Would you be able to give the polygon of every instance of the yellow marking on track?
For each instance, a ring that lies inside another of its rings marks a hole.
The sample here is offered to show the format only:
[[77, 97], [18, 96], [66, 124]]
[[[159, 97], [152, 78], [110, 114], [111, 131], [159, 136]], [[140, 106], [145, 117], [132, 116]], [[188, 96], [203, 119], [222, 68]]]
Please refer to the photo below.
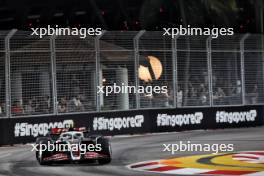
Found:
[[211, 161], [216, 164], [217, 164], [234, 165], [242, 167], [248, 167], [246, 168], [253, 167], [254, 167], [255, 170], [257, 168], [260, 169], [260, 171], [264, 171], [264, 165], [262, 164], [253, 163], [249, 163], [237, 160], [234, 160], [232, 157], [232, 155], [227, 155], [225, 156], [220, 156], [213, 159]]
[[[198, 155], [185, 157], [173, 158], [174, 159], [161, 160], [160, 163], [163, 164], [170, 166], [188, 168], [208, 169], [217, 170], [223, 170], [242, 171], [264, 171], [264, 169], [263, 165], [259, 164], [255, 164], [242, 162], [241, 161], [233, 160], [232, 157], [233, 154], [230, 154], [222, 156], [223, 154], [224, 153], [217, 155], [212, 154], [208, 155]], [[197, 160], [204, 158], [211, 157], [211, 156], [215, 156], [215, 158], [211, 160], [212, 163], [217, 164], [228, 165], [226, 166], [219, 166], [211, 164], [202, 163], [198, 163]], [[235, 167], [230, 166], [235, 164]]]

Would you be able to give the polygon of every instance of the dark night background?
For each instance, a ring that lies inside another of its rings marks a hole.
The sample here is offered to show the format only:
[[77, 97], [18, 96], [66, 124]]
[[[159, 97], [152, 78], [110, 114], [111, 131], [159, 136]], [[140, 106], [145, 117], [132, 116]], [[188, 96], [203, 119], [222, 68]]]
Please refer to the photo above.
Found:
[[163, 27], [178, 27], [180, 24], [185, 25], [189, 24], [193, 27], [233, 27], [235, 31], [243, 33], [247, 32], [256, 33], [263, 33], [263, 8], [264, 0], [0, 0], [0, 30], [12, 29], [12, 28], [28, 30], [32, 27], [46, 27], [48, 24], [53, 25], [57, 24], [61, 27], [101, 27], [107, 30], [138, 30], [142, 29], [151, 30], [162, 30]]

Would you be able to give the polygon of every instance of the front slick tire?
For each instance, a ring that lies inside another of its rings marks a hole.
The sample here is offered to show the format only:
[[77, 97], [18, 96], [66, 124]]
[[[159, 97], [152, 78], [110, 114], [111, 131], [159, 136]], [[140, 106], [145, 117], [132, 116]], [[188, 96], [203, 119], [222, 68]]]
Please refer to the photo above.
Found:
[[105, 155], [108, 157], [106, 158], [98, 159], [98, 163], [101, 165], [109, 164], [111, 161], [111, 156], [112, 152], [111, 150], [111, 146], [108, 139], [102, 138], [101, 137], [98, 141], [99, 145], [100, 143], [102, 148], [101, 154]]
[[[36, 152], [36, 156], [37, 160], [40, 165], [51, 165], [51, 161], [44, 161], [44, 158], [48, 156], [49, 156], [49, 152], [40, 150]], [[48, 142], [46, 141], [40, 141], [41, 142], [38, 144], [42, 145], [40, 144], [45, 144]]]
[[49, 161], [44, 161], [43, 158], [43, 154], [39, 154], [39, 152], [36, 153], [37, 157], [37, 160], [40, 165], [51, 165], [51, 162]]

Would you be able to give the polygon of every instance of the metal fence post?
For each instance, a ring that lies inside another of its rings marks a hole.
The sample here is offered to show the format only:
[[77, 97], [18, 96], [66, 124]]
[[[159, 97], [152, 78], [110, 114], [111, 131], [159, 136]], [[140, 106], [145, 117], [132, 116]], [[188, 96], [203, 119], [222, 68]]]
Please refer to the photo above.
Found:
[[[261, 49], [262, 53], [261, 51], [262, 60], [261, 58], [262, 62], [262, 66], [261, 64], [262, 70], [262, 82], [264, 82], [264, 36], [262, 33], [261, 35]], [[262, 90], [259, 90], [262, 92], [259, 92], [261, 96], [264, 96], [264, 90], [262, 86]], [[256, 101], [259, 103], [259, 100]]]
[[[138, 71], [139, 65], [139, 40], [141, 36], [145, 33], [145, 30], [142, 30], [137, 33], [137, 34], [134, 38], [134, 66], [135, 77], [135, 81], [136, 91], [137, 89], [138, 91], [139, 81], [139, 75]], [[140, 99], [139, 95], [137, 90], [136, 92], [136, 109], [139, 109], [140, 107]]]
[[102, 97], [101, 93], [97, 93], [97, 86], [100, 86], [100, 74], [101, 76], [100, 72], [101, 70], [100, 59], [101, 61], [100, 56], [100, 43], [99, 43], [101, 38], [105, 33], [107, 31], [103, 30], [101, 35], [96, 37], [95, 40], [95, 49], [96, 69], [96, 73], [95, 78], [96, 82], [95, 86], [96, 85], [95, 89], [96, 91], [96, 109], [99, 113], [101, 110], [101, 95]]
[[212, 81], [213, 83], [212, 76], [213, 78], [212, 67], [212, 57], [211, 44], [212, 36], [209, 36], [206, 41], [207, 58], [207, 62], [208, 76], [208, 83], [209, 93], [209, 97], [210, 107], [214, 106], [213, 105], [213, 85]]
[[245, 71], [244, 67], [245, 69], [244, 64], [244, 41], [248, 38], [250, 34], [246, 33], [248, 34], [246, 34], [241, 38], [240, 43], [240, 55], [241, 61], [240, 59], [241, 69], [241, 82], [242, 88], [241, 86], [242, 92], [242, 104], [244, 105], [246, 104], [245, 99], [245, 94], [246, 96], [245, 89]]
[[54, 35], [50, 37], [50, 50], [51, 58], [50, 56], [51, 66], [51, 72], [52, 86], [53, 102], [53, 114], [58, 114], [58, 110], [57, 105], [58, 107], [57, 90], [57, 78], [56, 61], [56, 47], [55, 42], [56, 42], [55, 40], [56, 36]]
[[6, 112], [6, 116], [10, 118], [11, 116], [11, 85], [10, 68], [10, 40], [12, 37], [17, 31], [17, 29], [14, 29], [10, 31], [5, 38], [5, 91], [6, 107], [5, 105]]
[[174, 100], [173, 103], [174, 101], [174, 106], [175, 108], [179, 106], [177, 104], [178, 100], [177, 102], [178, 86], [178, 81], [177, 66], [178, 62], [177, 64], [177, 40], [179, 37], [180, 36], [176, 36], [176, 37], [172, 39], [172, 55], [173, 71], [173, 89], [174, 93], [173, 91]]

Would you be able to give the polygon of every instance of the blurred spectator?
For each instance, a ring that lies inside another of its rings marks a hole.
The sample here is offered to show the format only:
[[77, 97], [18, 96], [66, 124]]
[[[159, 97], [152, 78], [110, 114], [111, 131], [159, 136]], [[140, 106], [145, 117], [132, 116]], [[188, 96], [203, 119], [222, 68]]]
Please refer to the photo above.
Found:
[[177, 99], [177, 107], [182, 107], [183, 99], [183, 92], [180, 87], [181, 86], [178, 86], [177, 97], [176, 101]]
[[212, 75], [212, 86], [215, 87], [216, 87], [217, 78], [216, 75]]
[[80, 99], [80, 95], [76, 96], [75, 96], [70, 100], [67, 108], [69, 112], [73, 112], [84, 111], [84, 107]]
[[84, 93], [79, 95], [80, 100], [81, 104], [82, 102], [83, 110], [87, 110], [91, 108], [92, 106], [93, 101], [89, 101], [89, 98], [86, 97]]
[[215, 96], [218, 100], [218, 98], [222, 98], [226, 96], [226, 95], [222, 88], [220, 87], [218, 87], [216, 93], [215, 92]]
[[0, 115], [4, 114], [3, 113], [1, 103], [0, 106]]
[[44, 100], [47, 108], [50, 113], [51, 107], [51, 102], [50, 104], [51, 100], [50, 102], [50, 97], [47, 95], [46, 95]]
[[32, 103], [32, 107], [33, 107], [35, 111], [37, 110], [39, 105], [36, 97], [34, 95], [32, 99], [31, 98]]
[[241, 94], [242, 87], [241, 86], [241, 82], [242, 81], [238, 80], [237, 79], [236, 84], [233, 88], [231, 92], [232, 92], [233, 95]]
[[30, 99], [25, 102], [24, 110], [25, 114], [34, 114], [35, 112], [35, 110], [33, 106], [33, 101]]
[[42, 96], [38, 98], [37, 101], [37, 107], [36, 112], [41, 113], [49, 113], [50, 111], [48, 104], [47, 97]]
[[83, 106], [84, 96], [80, 94], [77, 96], [76, 103], [75, 103], [77, 107], [78, 112], [79, 111], [84, 111], [84, 104]]
[[198, 91], [200, 103], [203, 105], [207, 104], [208, 98], [207, 94], [208, 95], [207, 89], [206, 89], [204, 84], [200, 84]]
[[252, 92], [252, 104], [256, 104], [257, 103], [258, 95], [258, 88], [257, 84], [255, 84], [253, 89]]
[[197, 97], [197, 91], [192, 84], [193, 83], [189, 83], [189, 89], [188, 93], [190, 98], [192, 99]]
[[168, 84], [167, 90], [168, 92], [168, 94], [169, 106], [174, 105], [174, 98], [177, 98], [175, 97], [174, 96], [174, 90], [173, 86], [172, 86]]
[[202, 73], [204, 80], [204, 84], [206, 84], [207, 86], [209, 78], [208, 76], [208, 73], [209, 72], [205, 71]]
[[23, 108], [20, 101], [19, 100], [15, 100], [11, 108], [11, 111], [13, 115], [22, 115], [24, 112]]
[[[155, 98], [155, 106], [166, 107], [170, 106], [169, 105], [169, 100], [170, 96], [169, 95], [169, 91], [172, 92], [174, 91], [170, 89], [172, 88], [168, 86], [170, 85], [166, 82], [165, 83], [161, 83], [162, 86], [166, 86], [167, 88], [166, 87], [167, 91], [166, 92], [164, 91], [165, 92], [162, 91], [159, 93], [152, 92], [155, 94], [153, 94]], [[172, 96], [173, 98], [173, 95]]]
[[2, 103], [0, 104], [1, 108], [1, 114], [4, 115], [6, 113], [5, 108], [6, 108], [6, 104], [4, 103]]
[[140, 99], [140, 106], [145, 108], [146, 107], [151, 107], [149, 108], [153, 107], [153, 99], [154, 99], [153, 95], [144, 93], [139, 93]]
[[256, 83], [253, 88], [252, 93], [258, 93], [258, 87]]
[[204, 84], [200, 84], [199, 89], [199, 93], [205, 93], [206, 91], [205, 85]]
[[67, 102], [66, 97], [62, 97], [59, 102], [58, 105], [58, 112], [61, 113], [66, 113], [67, 111]]
[[224, 103], [224, 99], [226, 96], [226, 95], [224, 91], [221, 87], [218, 87], [214, 95], [213, 96], [214, 104], [215, 104], [219, 105]]
[[199, 99], [202, 105], [206, 105], [208, 100], [207, 97], [206, 93], [201, 93], [199, 97]]

